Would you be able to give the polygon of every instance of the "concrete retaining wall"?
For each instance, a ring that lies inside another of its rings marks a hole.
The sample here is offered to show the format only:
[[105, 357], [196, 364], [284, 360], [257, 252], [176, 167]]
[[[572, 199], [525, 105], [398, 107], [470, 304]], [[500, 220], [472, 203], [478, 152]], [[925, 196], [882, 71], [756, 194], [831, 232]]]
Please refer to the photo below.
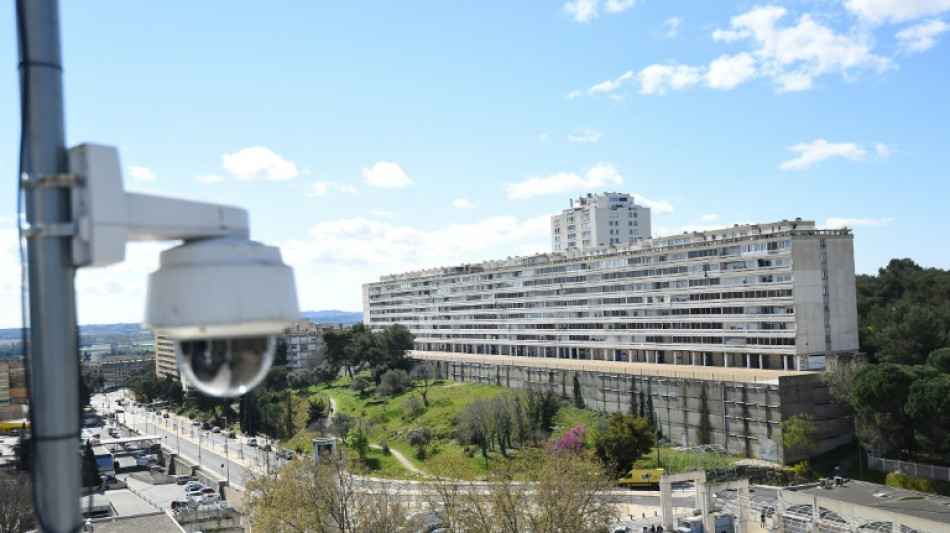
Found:
[[765, 382], [722, 381], [717, 379], [687, 378], [677, 376], [643, 375], [557, 368], [534, 368], [527, 366], [453, 360], [449, 354], [440, 360], [427, 359], [433, 362], [440, 377], [461, 382], [475, 382], [529, 391], [552, 391], [572, 402], [577, 388], [586, 408], [603, 412], [646, 413], [652, 407], [663, 434], [675, 446], [720, 445], [733, 454], [789, 463], [802, 458], [784, 455], [781, 445], [782, 421], [800, 413], [813, 413], [818, 420], [820, 445], [817, 454], [851, 441], [850, 426], [846, 423], [847, 407], [834, 402], [817, 373], [787, 375]]

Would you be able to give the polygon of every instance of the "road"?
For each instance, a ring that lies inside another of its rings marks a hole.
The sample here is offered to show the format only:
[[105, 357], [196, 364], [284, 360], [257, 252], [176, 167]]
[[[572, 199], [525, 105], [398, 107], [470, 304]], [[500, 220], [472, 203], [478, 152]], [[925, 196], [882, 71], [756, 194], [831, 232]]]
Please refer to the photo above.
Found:
[[[203, 430], [189, 419], [170, 413], [168, 418], [164, 418], [156, 412], [148, 412], [142, 407], [137, 408], [126, 405], [123, 413], [118, 414], [118, 420], [120, 424], [143, 435], [157, 435], [163, 439], [163, 447], [202, 466], [205, 470], [214, 472], [222, 479], [228, 480], [230, 484], [242, 490], [249, 471], [266, 472], [270, 466], [278, 464], [282, 461], [275, 452], [264, 452], [258, 447], [248, 446], [245, 438], [229, 439], [222, 433], [215, 434], [208, 430]], [[93, 399], [93, 405], [100, 413], [113, 412], [122, 392], [115, 392], [108, 395], [97, 394]]]

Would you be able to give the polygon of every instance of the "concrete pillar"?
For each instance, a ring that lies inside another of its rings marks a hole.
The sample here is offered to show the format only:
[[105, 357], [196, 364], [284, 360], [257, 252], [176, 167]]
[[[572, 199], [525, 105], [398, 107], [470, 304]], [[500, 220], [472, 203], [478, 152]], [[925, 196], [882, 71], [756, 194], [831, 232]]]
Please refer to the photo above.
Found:
[[782, 355], [783, 367], [783, 369], [787, 371], [788, 369], [788, 356], [784, 355]]
[[680, 355], [679, 351], [675, 351], [674, 349], [673, 354], [673, 365], [675, 365], [679, 364], [679, 355]]
[[763, 369], [764, 367], [764, 355], [762, 354], [758, 354], [758, 367], [759, 369]]
[[729, 361], [729, 354], [725, 352], [723, 352], [723, 355], [724, 367], [728, 368], [730, 366]]
[[746, 367], [748, 368], [752, 368], [751, 363], [751, 354], [747, 353], [746, 354]]
[[690, 362], [691, 365], [696, 366], [697, 353], [693, 351], [691, 351], [690, 354], [691, 361]]

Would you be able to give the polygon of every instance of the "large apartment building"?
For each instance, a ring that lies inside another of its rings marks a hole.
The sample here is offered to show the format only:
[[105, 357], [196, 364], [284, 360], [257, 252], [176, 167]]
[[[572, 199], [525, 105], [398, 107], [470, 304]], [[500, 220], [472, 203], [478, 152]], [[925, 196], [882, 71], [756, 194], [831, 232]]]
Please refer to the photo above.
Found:
[[412, 330], [416, 350], [457, 353], [792, 370], [822, 369], [828, 356], [857, 352], [858, 336], [852, 234], [847, 230], [820, 230], [810, 221], [798, 220], [753, 224], [596, 247], [390, 275], [363, 286], [364, 321], [376, 330], [398, 323]]
[[574, 249], [581, 249], [616, 244], [627, 244], [651, 237], [651, 219], [650, 208], [636, 205], [632, 195], [621, 193], [605, 193], [597, 195], [590, 194], [580, 197], [576, 202], [572, 199], [569, 208], [551, 216], [552, 251], [556, 253]]

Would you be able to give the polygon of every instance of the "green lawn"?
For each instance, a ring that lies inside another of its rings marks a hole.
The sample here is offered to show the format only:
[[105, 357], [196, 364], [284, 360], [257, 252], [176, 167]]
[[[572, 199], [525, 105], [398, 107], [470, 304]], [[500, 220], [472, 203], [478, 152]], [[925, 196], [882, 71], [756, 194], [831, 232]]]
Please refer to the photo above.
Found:
[[[410, 391], [392, 398], [384, 399], [361, 395], [349, 388], [349, 378], [343, 378], [328, 386], [313, 386], [308, 392], [315, 395], [324, 394], [336, 401], [337, 413], [344, 413], [359, 419], [369, 434], [369, 443], [378, 445], [384, 442], [391, 448], [400, 452], [420, 470], [429, 473], [431, 465], [450, 463], [461, 469], [466, 476], [476, 478], [485, 475], [486, 471], [517, 456], [519, 450], [509, 450], [507, 458], [496, 452], [489, 452], [487, 461], [477, 446], [459, 443], [455, 439], [455, 417], [468, 405], [477, 400], [491, 400], [500, 394], [512, 392], [505, 388], [472, 383], [460, 383], [449, 381], [438, 381], [428, 392], [429, 405], [414, 415], [408, 407], [408, 398], [414, 396], [421, 401], [419, 391]], [[590, 411], [563, 406], [554, 420], [555, 429], [551, 439], [556, 439], [569, 429], [579, 424], [592, 428], [601, 415]], [[374, 472], [378, 469], [382, 474], [406, 478], [407, 472], [392, 456], [382, 456], [379, 450], [374, 450], [369, 465]], [[408, 431], [414, 428], [428, 428], [434, 435], [424, 457], [407, 442]], [[299, 435], [291, 442], [309, 447], [309, 436]]]

